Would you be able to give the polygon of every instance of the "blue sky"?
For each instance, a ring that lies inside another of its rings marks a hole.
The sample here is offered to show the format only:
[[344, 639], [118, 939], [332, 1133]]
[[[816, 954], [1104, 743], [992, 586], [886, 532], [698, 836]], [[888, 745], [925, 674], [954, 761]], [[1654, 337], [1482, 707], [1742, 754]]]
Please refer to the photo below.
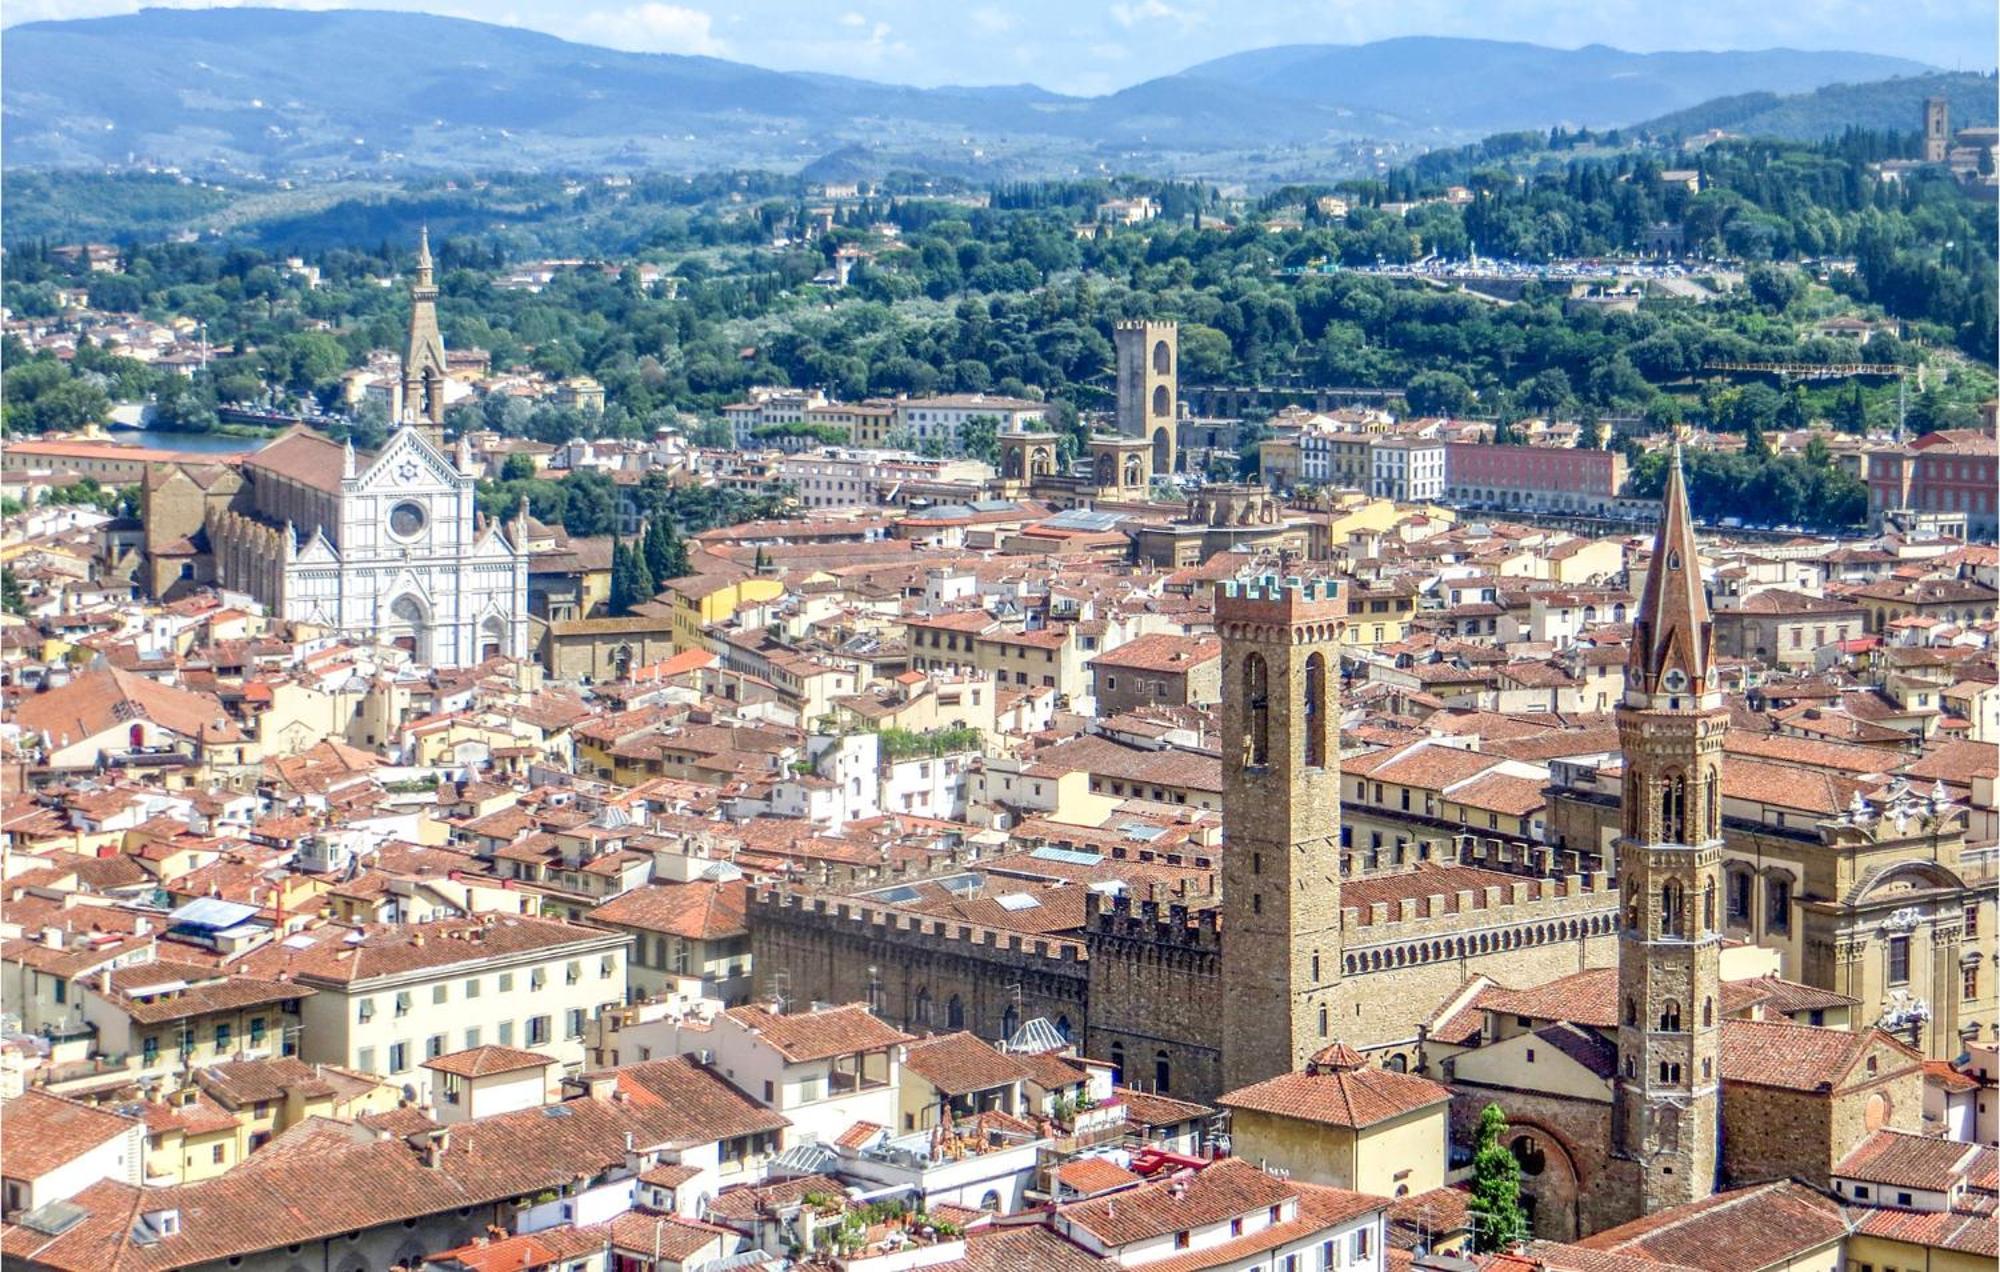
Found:
[[[710, 54], [779, 69], [825, 71], [909, 84], [1033, 82], [1062, 92], [1095, 93], [1113, 90], [1229, 52], [1283, 43], [1352, 43], [1403, 35], [1447, 35], [1528, 41], [1570, 47], [1599, 42], [1631, 50], [1797, 48], [1861, 50], [1903, 56], [1947, 67], [1992, 69], [1999, 37], [1994, 0], [1637, 0], [799, 0], [349, 0], [262, 0], [287, 7], [407, 8], [529, 27], [580, 41], [642, 51]], [[6, 23], [129, 12], [140, 6], [130, 0], [7, 0]]]

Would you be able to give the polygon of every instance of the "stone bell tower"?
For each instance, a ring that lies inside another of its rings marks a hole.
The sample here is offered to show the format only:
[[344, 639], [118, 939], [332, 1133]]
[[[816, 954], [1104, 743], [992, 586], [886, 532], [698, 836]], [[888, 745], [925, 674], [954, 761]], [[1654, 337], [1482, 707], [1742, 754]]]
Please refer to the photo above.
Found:
[[447, 361], [434, 307], [439, 293], [434, 280], [434, 268], [426, 226], [421, 230], [408, 334], [402, 362], [402, 385], [399, 424], [416, 427], [434, 448], [442, 449]]
[[1714, 676], [1713, 628], [1701, 579], [1693, 526], [1677, 446], [1632, 641], [1626, 696], [1616, 712], [1624, 760], [1622, 830], [1616, 849], [1621, 892], [1619, 1068], [1614, 1089], [1613, 1153], [1632, 1165], [1637, 1212], [1648, 1213], [1711, 1195], [1716, 1183], [1720, 1102], [1720, 778], [1728, 714]]
[[1223, 851], [1222, 884], [1223, 1090], [1233, 1090], [1298, 1068], [1327, 1043], [1342, 955], [1339, 826], [1339, 650], [1346, 601], [1335, 581], [1266, 578], [1225, 584], [1216, 596], [1216, 626], [1222, 642]]
[[1172, 321], [1118, 321], [1113, 332], [1116, 355], [1116, 423], [1119, 434], [1146, 439], [1153, 448], [1152, 473], [1163, 475], [1174, 472], [1177, 466], [1178, 392], [1178, 327]]

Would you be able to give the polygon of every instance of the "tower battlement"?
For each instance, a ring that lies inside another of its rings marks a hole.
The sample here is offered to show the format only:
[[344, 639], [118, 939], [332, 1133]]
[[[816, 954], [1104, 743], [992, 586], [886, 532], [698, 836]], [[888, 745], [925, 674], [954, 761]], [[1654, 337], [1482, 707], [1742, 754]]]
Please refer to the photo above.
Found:
[[1338, 581], [1332, 579], [1266, 575], [1256, 580], [1226, 580], [1215, 596], [1216, 623], [1286, 624], [1343, 619], [1346, 614], [1346, 597]]
[[1167, 947], [1181, 951], [1220, 954], [1219, 912], [1212, 908], [1193, 909], [1177, 902], [1164, 905], [1151, 899], [1135, 902], [1129, 895], [1106, 897], [1094, 892], [1086, 901], [1087, 930], [1092, 935]]
[[752, 888], [747, 900], [752, 922], [791, 923], [850, 929], [873, 928], [870, 937], [907, 946], [920, 945], [942, 953], [976, 946], [984, 957], [1006, 956], [1024, 965], [1039, 963], [1076, 965], [1086, 960], [1089, 952], [1081, 942], [1063, 938], [1026, 936], [1021, 933], [927, 916], [884, 906], [874, 906], [849, 899], [812, 896], [782, 888]]

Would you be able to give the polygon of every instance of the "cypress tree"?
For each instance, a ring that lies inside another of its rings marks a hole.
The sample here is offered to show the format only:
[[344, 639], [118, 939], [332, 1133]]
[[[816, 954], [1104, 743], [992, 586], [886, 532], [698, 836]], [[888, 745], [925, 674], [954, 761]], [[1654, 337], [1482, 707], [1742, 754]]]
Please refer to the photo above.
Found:
[[1497, 1104], [1488, 1104], [1482, 1113], [1478, 1129], [1468, 1209], [1472, 1222], [1475, 1250], [1484, 1253], [1502, 1250], [1527, 1236], [1525, 1216], [1520, 1205], [1520, 1166], [1504, 1141], [1509, 1129], [1503, 1112]]

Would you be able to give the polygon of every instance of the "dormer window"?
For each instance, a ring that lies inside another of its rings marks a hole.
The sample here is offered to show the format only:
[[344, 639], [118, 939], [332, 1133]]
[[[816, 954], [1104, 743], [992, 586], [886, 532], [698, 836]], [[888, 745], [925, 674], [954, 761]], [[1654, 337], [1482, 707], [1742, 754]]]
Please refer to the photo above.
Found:
[[1671, 571], [1679, 571], [1681, 568], [1681, 560], [1679, 555], [1677, 549], [1670, 549], [1667, 558], [1667, 568]]

